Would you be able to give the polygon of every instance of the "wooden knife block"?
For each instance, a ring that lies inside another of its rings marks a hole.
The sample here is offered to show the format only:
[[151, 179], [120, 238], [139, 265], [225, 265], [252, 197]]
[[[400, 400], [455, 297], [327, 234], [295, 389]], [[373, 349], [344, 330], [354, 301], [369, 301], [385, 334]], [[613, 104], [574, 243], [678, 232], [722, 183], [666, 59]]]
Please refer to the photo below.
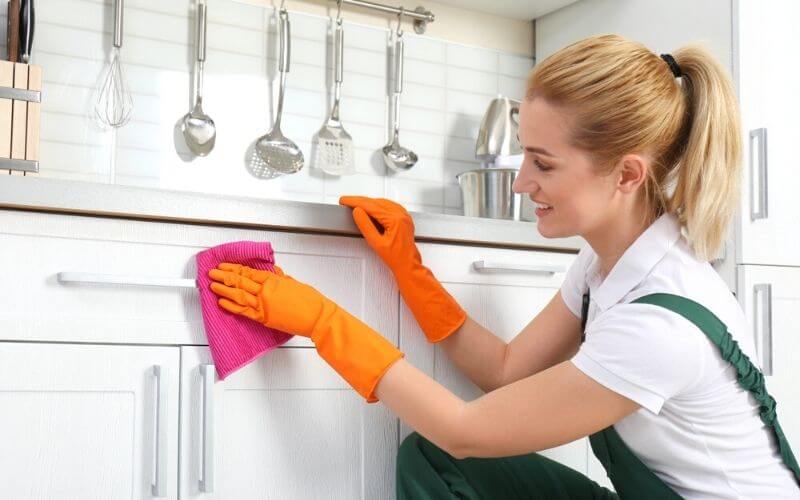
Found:
[[42, 79], [42, 70], [40, 66], [4, 61], [0, 61], [0, 170], [8, 170], [9, 174], [39, 173], [39, 147]]

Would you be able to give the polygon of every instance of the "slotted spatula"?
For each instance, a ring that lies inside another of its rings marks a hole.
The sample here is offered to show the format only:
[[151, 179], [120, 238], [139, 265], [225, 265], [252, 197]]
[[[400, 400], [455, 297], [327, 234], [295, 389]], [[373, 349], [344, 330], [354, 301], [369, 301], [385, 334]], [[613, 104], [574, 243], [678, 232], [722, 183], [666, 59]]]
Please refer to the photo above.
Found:
[[354, 173], [353, 142], [351, 137], [344, 128], [339, 118], [339, 113], [341, 86], [343, 78], [343, 32], [341, 16], [336, 19], [334, 59], [335, 57], [335, 73], [334, 102], [328, 118], [326, 122], [315, 136], [313, 144], [314, 154], [314, 165], [331, 175], [346, 175]]

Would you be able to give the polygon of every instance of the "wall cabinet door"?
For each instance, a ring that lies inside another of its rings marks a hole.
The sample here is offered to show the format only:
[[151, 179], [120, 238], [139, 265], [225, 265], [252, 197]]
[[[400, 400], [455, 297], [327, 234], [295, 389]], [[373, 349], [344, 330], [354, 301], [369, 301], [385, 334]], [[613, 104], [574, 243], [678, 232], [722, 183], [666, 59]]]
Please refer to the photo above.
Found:
[[178, 498], [177, 464], [179, 349], [171, 347], [50, 344], [0, 342], [0, 495], [4, 499], [84, 500]]
[[797, 327], [796, 313], [800, 308], [800, 267], [794, 268], [767, 266], [739, 266], [739, 277], [740, 291], [737, 296], [745, 312], [754, 334], [758, 360], [752, 360], [763, 368], [767, 391], [776, 399], [779, 421], [796, 454], [800, 448], [800, 386], [798, 382], [798, 358], [800, 354], [800, 332]]
[[209, 350], [205, 347], [182, 347], [181, 396], [181, 498], [214, 499], [366, 499], [393, 498], [395, 461], [398, 447], [397, 420], [382, 404], [366, 404], [312, 348], [282, 347], [272, 351], [221, 381], [216, 381]]
[[797, 118], [800, 114], [800, 67], [786, 62], [795, 60], [795, 53], [800, 44], [800, 32], [796, 27], [796, 21], [800, 16], [800, 3], [793, 0], [777, 0], [768, 2], [734, 2], [738, 7], [737, 18], [739, 57], [739, 89], [743, 127], [744, 150], [740, 226], [737, 257], [738, 263], [800, 266], [800, 239], [794, 236], [800, 225], [800, 178], [797, 174], [797, 158], [796, 147], [800, 134], [800, 124]]
[[[471, 317], [504, 340], [509, 341], [521, 331], [550, 300], [559, 288], [564, 274], [576, 255], [570, 254], [422, 243], [418, 245], [424, 262]], [[435, 345], [428, 343], [413, 316], [401, 301], [400, 328], [400, 346], [411, 363], [447, 387], [464, 400], [472, 400], [482, 395], [483, 391], [475, 385], [451, 363], [445, 352]], [[541, 453], [585, 473], [587, 468], [587, 439], [582, 439]], [[401, 422], [401, 440], [412, 430]]]

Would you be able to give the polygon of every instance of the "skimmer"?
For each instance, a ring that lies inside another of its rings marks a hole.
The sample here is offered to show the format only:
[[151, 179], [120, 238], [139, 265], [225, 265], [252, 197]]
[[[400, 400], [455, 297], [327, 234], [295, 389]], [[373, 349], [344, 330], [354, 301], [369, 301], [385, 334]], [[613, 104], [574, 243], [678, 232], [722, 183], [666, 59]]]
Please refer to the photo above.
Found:
[[294, 173], [302, 169], [304, 162], [303, 153], [295, 143], [283, 135], [280, 128], [285, 89], [286, 76], [289, 71], [290, 63], [290, 28], [288, 14], [285, 8], [281, 8], [279, 15], [280, 19], [280, 57], [279, 62], [280, 82], [277, 111], [272, 129], [266, 134], [258, 139], [255, 146], [256, 151], [263, 162], [248, 162], [248, 167], [253, 175], [260, 178], [272, 178], [274, 174], [271, 170], [286, 174]]

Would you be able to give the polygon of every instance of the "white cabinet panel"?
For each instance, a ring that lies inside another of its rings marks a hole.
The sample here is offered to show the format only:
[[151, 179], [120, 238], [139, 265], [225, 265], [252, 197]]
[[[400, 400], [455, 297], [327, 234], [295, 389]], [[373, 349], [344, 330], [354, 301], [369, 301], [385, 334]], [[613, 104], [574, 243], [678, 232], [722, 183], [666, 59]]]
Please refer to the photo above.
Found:
[[[800, 134], [797, 118], [800, 114], [800, 67], [786, 62], [794, 59], [796, 50], [800, 45], [800, 32], [796, 28], [796, 21], [800, 16], [800, 3], [793, 0], [777, 0], [769, 2], [734, 2], [738, 6], [739, 88], [743, 128], [744, 153], [739, 244], [737, 262], [747, 264], [761, 264], [795, 266], [800, 265], [800, 240], [795, 234], [800, 226], [800, 205], [797, 194], [800, 190], [800, 176], [796, 175], [797, 167], [796, 145]], [[756, 215], [765, 210], [766, 214]]]
[[[149, 499], [155, 495], [153, 482], [157, 483], [160, 497], [178, 499], [177, 475], [179, 350], [174, 347], [86, 345], [0, 342], [0, 444], [0, 498], [61, 500]], [[160, 375], [154, 376], [154, 366], [159, 367]]]
[[[507, 342], [522, 330], [550, 300], [560, 287], [564, 274], [576, 256], [572, 254], [422, 243], [418, 245], [424, 262], [471, 317]], [[462, 399], [474, 400], [483, 392], [461, 373], [438, 346], [428, 343], [412, 314], [401, 301], [400, 326], [400, 346], [411, 363], [447, 387]], [[541, 453], [586, 474], [588, 440], [582, 439]], [[412, 431], [401, 422], [401, 439]]]
[[[205, 391], [199, 366], [212, 363], [208, 349], [204, 347], [182, 347], [181, 440], [181, 498], [204, 499], [363, 499], [392, 498], [394, 494], [394, 471], [398, 444], [397, 420], [383, 404], [366, 404], [312, 348], [283, 347], [275, 350], [230, 376], [223, 382], [215, 382], [213, 372]], [[209, 487], [201, 488], [201, 478]], [[208, 409], [204, 422], [203, 407]]]
[[[343, 237], [183, 224], [47, 214], [1, 210], [0, 215], [0, 321], [0, 339], [23, 340], [116, 343], [207, 344], [197, 289], [60, 283], [56, 277], [61, 271], [146, 277], [195, 279], [196, 273], [195, 255], [204, 249], [228, 242], [246, 240], [272, 243], [277, 264], [288, 274], [313, 286], [343, 307], [392, 339], [396, 340], [396, 287], [387, 269], [360, 238]], [[308, 339], [295, 336], [287, 345], [312, 345]]]
[[779, 421], [789, 441], [796, 453], [800, 444], [800, 386], [798, 382], [798, 360], [800, 356], [800, 332], [797, 327], [796, 313], [800, 308], [800, 267], [795, 268], [768, 266], [739, 266], [739, 292], [737, 296], [745, 312], [754, 334], [758, 359], [753, 361], [764, 369], [767, 390], [776, 399]]

